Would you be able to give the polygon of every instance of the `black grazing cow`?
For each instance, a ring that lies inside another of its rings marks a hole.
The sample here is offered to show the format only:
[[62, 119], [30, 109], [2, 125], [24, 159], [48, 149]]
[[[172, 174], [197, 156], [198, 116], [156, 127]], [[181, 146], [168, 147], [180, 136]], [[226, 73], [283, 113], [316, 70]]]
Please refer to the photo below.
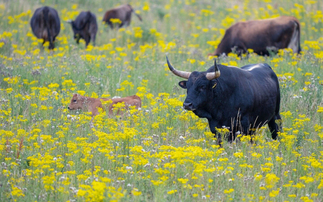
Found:
[[122, 22], [121, 23], [119, 26], [119, 28], [123, 26], [129, 26], [129, 25], [131, 21], [131, 14], [133, 13], [138, 17], [141, 22], [142, 20], [142, 19], [140, 15], [135, 13], [132, 7], [128, 4], [125, 4], [118, 7], [108, 10], [105, 14], [102, 21], [109, 25], [112, 30], [114, 27], [114, 26], [113, 22], [110, 21], [112, 17], [114, 19], [118, 19]]
[[86, 12], [82, 11], [77, 17], [74, 21], [67, 21], [72, 24], [71, 25], [73, 30], [74, 35], [74, 39], [76, 39], [77, 44], [79, 44], [79, 40], [82, 38], [85, 40], [86, 44], [87, 47], [90, 42], [91, 39], [94, 46], [95, 44], [96, 35], [98, 28], [96, 17], [95, 14], [94, 14], [89, 11]]
[[60, 20], [57, 11], [53, 8], [46, 6], [36, 9], [36, 10], [33, 15], [30, 22], [31, 27], [34, 34], [37, 38], [43, 39], [43, 44], [47, 41], [49, 41], [49, 49], [53, 49], [54, 47], [54, 42], [57, 35], [59, 34], [60, 30]]
[[[282, 120], [279, 113], [280, 103], [280, 90], [277, 76], [268, 64], [257, 64], [247, 65], [240, 68], [218, 65], [214, 61], [214, 66], [210, 67], [207, 71], [201, 72], [187, 72], [176, 70], [170, 63], [166, 57], [169, 69], [176, 75], [189, 80], [179, 82], [179, 86], [187, 90], [187, 96], [183, 104], [184, 108], [193, 112], [201, 118], [207, 118], [211, 132], [216, 134], [216, 128], [229, 127], [230, 133], [227, 141], [233, 141], [238, 131], [244, 134], [252, 134], [254, 130], [268, 123], [269, 128], [273, 139], [277, 139], [277, 132], [281, 130], [281, 126], [275, 122]], [[221, 135], [218, 133], [218, 142], [221, 143]]]
[[285, 16], [275, 18], [260, 20], [249, 21], [243, 22], [239, 22], [233, 25], [227, 29], [223, 38], [214, 53], [208, 55], [215, 56], [219, 56], [223, 54], [227, 54], [231, 52], [234, 52], [240, 55], [243, 53], [247, 53], [247, 49], [253, 49], [256, 54], [261, 55], [270, 55], [270, 53], [277, 53], [277, 49], [291, 48], [294, 53], [300, 53], [301, 49], [300, 44], [300, 25], [299, 21], [295, 17]]

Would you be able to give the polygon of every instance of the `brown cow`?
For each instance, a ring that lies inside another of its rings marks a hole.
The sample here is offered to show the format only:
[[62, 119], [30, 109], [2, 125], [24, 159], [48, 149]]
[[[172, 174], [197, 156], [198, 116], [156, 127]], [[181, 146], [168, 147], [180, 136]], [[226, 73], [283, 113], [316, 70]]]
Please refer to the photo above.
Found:
[[291, 48], [294, 53], [300, 53], [301, 49], [300, 44], [300, 25], [299, 21], [295, 17], [285, 16], [275, 18], [260, 20], [256, 20], [243, 22], [239, 22], [233, 25], [227, 29], [223, 38], [214, 53], [208, 55], [215, 56], [219, 56], [223, 54], [227, 54], [233, 52], [237, 53], [239, 56], [243, 53], [247, 53], [247, 49], [253, 49], [253, 51], [259, 55], [270, 55], [270, 53], [277, 53], [278, 49]]
[[53, 8], [46, 6], [36, 9], [36, 10], [33, 15], [30, 22], [31, 27], [33, 32], [37, 38], [43, 39], [43, 44], [47, 41], [49, 41], [49, 49], [54, 49], [54, 42], [57, 35], [59, 34], [60, 30], [60, 20], [57, 11]]
[[[111, 98], [113, 99], [107, 98], [96, 98], [86, 97], [78, 94], [74, 94], [68, 107], [69, 110], [74, 110], [78, 109], [87, 110], [88, 112], [92, 112], [92, 116], [95, 116], [99, 114], [98, 108], [107, 109], [101, 101], [110, 103], [108, 107], [109, 115], [113, 115], [114, 113], [114, 106], [119, 103], [124, 103], [125, 106], [124, 109], [127, 110], [129, 109], [129, 106], [133, 106], [137, 109], [141, 107], [141, 99], [137, 95], [129, 96], [121, 98]], [[123, 113], [119, 111], [121, 110], [117, 110], [116, 114], [121, 114]]]
[[129, 25], [131, 21], [131, 14], [133, 13], [137, 16], [140, 21], [142, 21], [142, 19], [140, 15], [135, 13], [132, 7], [128, 4], [125, 4], [118, 7], [108, 10], [105, 14], [102, 21], [108, 24], [112, 30], [114, 27], [114, 23], [110, 22], [111, 18], [115, 19], [119, 19], [121, 22], [121, 24], [119, 24], [119, 28], [123, 26], [129, 26]]

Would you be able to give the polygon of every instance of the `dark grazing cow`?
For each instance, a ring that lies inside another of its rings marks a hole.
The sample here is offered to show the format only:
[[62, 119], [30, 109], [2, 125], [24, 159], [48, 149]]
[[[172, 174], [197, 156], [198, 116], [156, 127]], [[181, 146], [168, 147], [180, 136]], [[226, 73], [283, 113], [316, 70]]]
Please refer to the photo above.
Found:
[[85, 40], [86, 44], [87, 47], [90, 42], [91, 39], [94, 46], [95, 44], [96, 35], [98, 28], [96, 17], [95, 14], [94, 14], [89, 11], [86, 12], [82, 11], [77, 17], [74, 21], [67, 21], [71, 24], [73, 31], [74, 35], [74, 39], [76, 39], [77, 44], [79, 44], [79, 40], [82, 38]]
[[233, 25], [227, 29], [223, 38], [214, 53], [209, 55], [213, 56], [217, 56], [234, 52], [240, 55], [243, 53], [247, 53], [247, 49], [253, 49], [256, 54], [261, 55], [270, 55], [270, 53], [277, 53], [277, 49], [291, 48], [294, 53], [300, 53], [301, 49], [300, 44], [300, 25], [299, 21], [295, 17], [285, 16], [275, 18], [260, 20], [256, 20], [243, 22], [239, 22]]
[[114, 27], [114, 23], [110, 21], [112, 17], [114, 19], [119, 19], [121, 22], [121, 24], [119, 24], [119, 28], [123, 26], [129, 26], [129, 25], [131, 21], [131, 14], [133, 13], [138, 17], [141, 22], [142, 20], [142, 19], [140, 15], [135, 13], [133, 9], [129, 4], [125, 4], [107, 11], [104, 16], [102, 21], [109, 25], [112, 30]]
[[[277, 132], [282, 128], [275, 122], [282, 120], [279, 113], [280, 105], [280, 90], [277, 76], [268, 64], [257, 64], [247, 65], [240, 68], [218, 65], [214, 61], [214, 66], [210, 67], [207, 71], [201, 72], [187, 72], [176, 70], [170, 63], [166, 57], [169, 69], [176, 75], [189, 80], [179, 82], [179, 86], [187, 90], [187, 96], [183, 104], [184, 108], [193, 112], [201, 118], [205, 118], [208, 120], [210, 129], [216, 135], [216, 128], [229, 127], [230, 133], [227, 141], [233, 141], [238, 131], [244, 134], [252, 134], [254, 130], [268, 123], [269, 128], [273, 139], [277, 139]], [[218, 133], [218, 141], [221, 142], [221, 135]]]
[[49, 49], [53, 49], [54, 47], [54, 42], [57, 35], [59, 34], [60, 30], [60, 20], [57, 11], [53, 8], [46, 6], [36, 9], [36, 10], [33, 15], [30, 22], [31, 27], [34, 34], [37, 38], [43, 39], [43, 44], [47, 41], [49, 41]]

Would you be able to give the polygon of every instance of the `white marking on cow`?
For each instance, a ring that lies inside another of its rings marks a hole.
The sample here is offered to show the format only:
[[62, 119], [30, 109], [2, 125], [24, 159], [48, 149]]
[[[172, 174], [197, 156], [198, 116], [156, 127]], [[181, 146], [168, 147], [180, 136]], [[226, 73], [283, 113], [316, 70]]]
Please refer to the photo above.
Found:
[[289, 43], [287, 48], [291, 48], [295, 54], [296, 53], [298, 52], [299, 42], [298, 40], [299, 34], [298, 28], [297, 30], [298, 24], [295, 22], [294, 21], [295, 25], [292, 37], [290, 41], [290, 43]]
[[255, 69], [261, 67], [258, 65], [256, 65], [248, 69], [245, 70], [250, 71], [251, 71]]

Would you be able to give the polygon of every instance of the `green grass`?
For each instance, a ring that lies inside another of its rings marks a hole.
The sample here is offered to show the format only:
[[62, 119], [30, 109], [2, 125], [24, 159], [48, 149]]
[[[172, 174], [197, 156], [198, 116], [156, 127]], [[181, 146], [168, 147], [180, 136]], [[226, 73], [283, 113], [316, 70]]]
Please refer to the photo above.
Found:
[[[323, 197], [323, 152], [322, 148], [323, 128], [323, 76], [322, 72], [323, 44], [322, 3], [318, 1], [259, 1], [179, 1], [134, 1], [130, 3], [144, 19], [141, 23], [134, 15], [130, 27], [118, 30], [110, 30], [101, 23], [104, 12], [118, 5], [113, 1], [73, 1], [49, 0], [41, 1], [0, 1], [0, 41], [0, 74], [0, 199], [7, 201], [200, 201], [321, 201]], [[301, 37], [302, 55], [296, 56], [285, 50], [274, 57], [260, 57], [254, 54], [242, 60], [234, 55], [219, 59], [221, 63], [240, 67], [247, 64], [265, 62], [272, 66], [280, 79], [281, 93], [281, 110], [284, 132], [274, 142], [266, 126], [258, 131], [252, 145], [245, 135], [232, 144], [224, 141], [222, 149], [218, 147], [206, 121], [181, 108], [186, 92], [178, 86], [179, 78], [171, 74], [165, 64], [166, 54], [175, 68], [186, 71], [204, 71], [214, 64], [207, 54], [213, 52], [223, 36], [224, 31], [232, 24], [241, 20], [268, 18], [280, 15], [294, 15], [301, 21]], [[93, 119], [88, 113], [81, 111], [69, 111], [67, 107], [74, 93], [81, 93], [87, 96], [126, 96], [136, 94], [142, 98], [142, 109], [128, 117], [110, 117], [103, 113]], [[55, 44], [56, 50], [49, 52], [32, 34], [29, 22], [34, 10], [43, 5], [49, 5], [57, 9], [61, 19], [61, 31]], [[82, 10], [90, 10], [96, 14], [99, 26], [96, 46], [86, 49], [83, 40], [79, 46], [74, 42], [71, 26], [63, 20], [72, 19]]]

